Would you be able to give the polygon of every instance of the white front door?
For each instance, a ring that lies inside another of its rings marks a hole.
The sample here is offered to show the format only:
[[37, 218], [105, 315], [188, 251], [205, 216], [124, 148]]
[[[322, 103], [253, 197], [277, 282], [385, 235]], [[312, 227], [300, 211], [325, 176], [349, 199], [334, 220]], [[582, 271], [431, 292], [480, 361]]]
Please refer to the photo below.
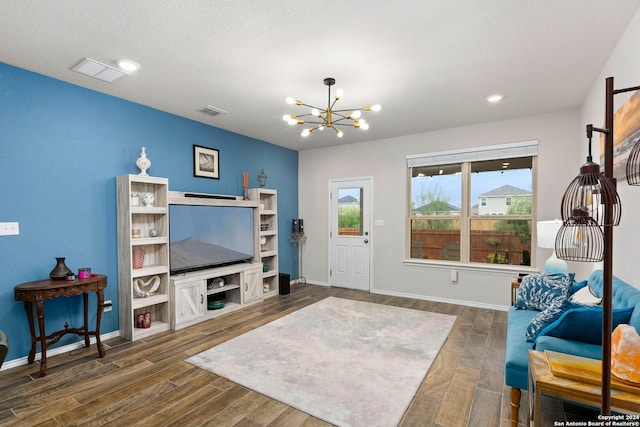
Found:
[[330, 262], [329, 285], [369, 291], [370, 287], [370, 248], [371, 244], [370, 223], [371, 199], [371, 177], [349, 180], [330, 180]]

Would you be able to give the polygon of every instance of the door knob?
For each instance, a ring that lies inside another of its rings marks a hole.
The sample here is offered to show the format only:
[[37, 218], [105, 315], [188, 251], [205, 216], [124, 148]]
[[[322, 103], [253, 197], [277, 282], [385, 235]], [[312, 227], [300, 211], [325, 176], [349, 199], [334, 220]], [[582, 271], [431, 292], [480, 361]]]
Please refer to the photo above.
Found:
[[368, 243], [368, 239], [365, 239], [364, 242], [366, 245]]

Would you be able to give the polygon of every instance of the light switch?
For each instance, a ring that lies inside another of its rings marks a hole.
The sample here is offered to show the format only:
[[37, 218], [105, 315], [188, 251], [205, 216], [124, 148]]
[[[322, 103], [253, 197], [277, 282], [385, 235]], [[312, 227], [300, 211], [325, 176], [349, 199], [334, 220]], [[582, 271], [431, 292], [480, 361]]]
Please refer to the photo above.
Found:
[[384, 226], [384, 220], [382, 219], [377, 219], [374, 221], [374, 225], [377, 227], [381, 227]]

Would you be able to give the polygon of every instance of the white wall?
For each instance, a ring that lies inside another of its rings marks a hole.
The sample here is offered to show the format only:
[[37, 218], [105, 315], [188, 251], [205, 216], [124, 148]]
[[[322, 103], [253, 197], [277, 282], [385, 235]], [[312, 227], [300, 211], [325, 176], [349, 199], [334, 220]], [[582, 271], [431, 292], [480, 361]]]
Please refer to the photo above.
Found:
[[[600, 75], [595, 81], [580, 111], [580, 119], [583, 130], [585, 125], [590, 123], [602, 128], [604, 124], [605, 98], [605, 78], [614, 76], [614, 88], [619, 89], [640, 86], [640, 19], [640, 9], [639, 9], [605, 65]], [[628, 186], [625, 180], [618, 180], [618, 190], [622, 204], [622, 215], [621, 224], [614, 229], [614, 257], [613, 270], [615, 275], [640, 288], [640, 275], [637, 264], [640, 234], [640, 226], [638, 220], [638, 212], [640, 212], [640, 187]], [[633, 92], [626, 94], [621, 94], [614, 97], [614, 111], [618, 109], [628, 98]], [[587, 142], [583, 131], [582, 157], [586, 156]]]
[[[303, 274], [310, 283], [328, 284], [328, 181], [332, 179], [367, 176], [373, 176], [373, 219], [382, 219], [385, 226], [372, 228], [372, 241], [373, 291], [485, 306], [508, 306], [510, 302], [510, 283], [515, 274], [511, 271], [479, 270], [459, 269], [458, 284], [449, 284], [449, 267], [405, 265], [407, 198], [406, 155], [530, 140], [539, 140], [539, 161], [537, 210], [539, 219], [559, 218], [562, 194], [585, 159], [575, 153], [582, 142], [580, 131], [579, 113], [578, 109], [535, 116], [383, 140], [299, 152], [299, 214], [305, 221], [306, 242], [303, 248]], [[551, 251], [537, 249], [537, 265], [541, 267]], [[580, 268], [570, 263], [570, 272]]]

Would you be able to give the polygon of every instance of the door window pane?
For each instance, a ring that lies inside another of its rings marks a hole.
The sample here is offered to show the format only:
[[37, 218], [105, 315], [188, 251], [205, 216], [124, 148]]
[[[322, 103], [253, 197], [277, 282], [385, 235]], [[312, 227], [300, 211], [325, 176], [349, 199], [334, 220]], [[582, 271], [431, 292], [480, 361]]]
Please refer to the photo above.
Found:
[[338, 189], [338, 236], [363, 236], [362, 217], [362, 199], [363, 189], [359, 187], [357, 188], [342, 188]]

